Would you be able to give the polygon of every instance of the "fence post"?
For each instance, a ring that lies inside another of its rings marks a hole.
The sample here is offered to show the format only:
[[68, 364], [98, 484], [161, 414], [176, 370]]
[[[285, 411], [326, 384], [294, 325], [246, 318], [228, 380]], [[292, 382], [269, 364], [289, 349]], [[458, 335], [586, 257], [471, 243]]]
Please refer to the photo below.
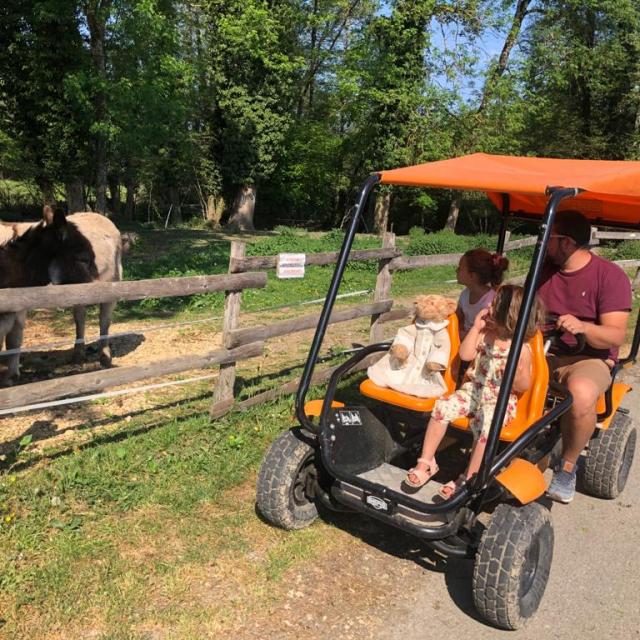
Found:
[[510, 230], [506, 230], [505, 234], [504, 245], [503, 254], [506, 254], [508, 250], [508, 244], [510, 240], [511, 232]]
[[[383, 259], [379, 261], [378, 272], [374, 296], [374, 302], [389, 299], [391, 290], [392, 280], [392, 275], [389, 266], [391, 259]], [[370, 336], [370, 343], [376, 343], [382, 341], [383, 337], [383, 324], [379, 322], [380, 314], [371, 315]], [[395, 248], [396, 242], [396, 237], [394, 233], [390, 232], [384, 232], [382, 243], [382, 248]]]
[[[230, 407], [234, 401], [234, 387], [236, 375], [236, 362], [220, 365], [219, 375], [214, 389], [210, 416], [214, 418], [220, 416], [221, 403]], [[238, 329], [242, 291], [225, 290], [225, 299], [223, 323], [223, 345], [226, 345], [227, 336], [230, 331]], [[231, 265], [234, 258], [244, 258], [246, 247], [244, 242], [232, 240], [230, 250], [229, 270], [231, 274]]]

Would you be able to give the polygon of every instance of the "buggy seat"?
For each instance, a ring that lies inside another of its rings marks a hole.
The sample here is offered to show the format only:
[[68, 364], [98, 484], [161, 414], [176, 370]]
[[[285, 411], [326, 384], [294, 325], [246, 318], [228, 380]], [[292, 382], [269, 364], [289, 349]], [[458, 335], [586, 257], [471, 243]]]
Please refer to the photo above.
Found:
[[[419, 397], [376, 385], [373, 381], [368, 378], [360, 384], [360, 392], [366, 396], [395, 406], [420, 412], [431, 412], [435, 403], [436, 397], [427, 398]], [[460, 345], [457, 314], [453, 313], [448, 317], [449, 323], [447, 329], [450, 340], [451, 347], [448, 365], [443, 375], [444, 382], [447, 388], [447, 393], [451, 393], [455, 390], [458, 365], [458, 354]]]
[[[528, 343], [532, 354], [532, 386], [518, 398], [516, 417], [504, 425], [499, 438], [504, 441], [513, 441], [527, 429], [532, 423], [543, 415], [549, 382], [549, 371], [544, 352], [543, 335], [538, 331]], [[388, 404], [419, 412], [431, 412], [437, 398], [421, 398], [376, 385], [369, 378], [360, 384], [360, 392], [364, 395]], [[449, 394], [455, 390], [459, 347], [458, 320], [456, 314], [449, 317], [448, 331], [451, 341], [451, 350], [449, 364], [443, 376]], [[452, 422], [450, 425], [460, 430], [469, 430], [469, 418], [461, 418]]]
[[[544, 343], [542, 333], [538, 331], [528, 342], [532, 357], [532, 383], [529, 389], [518, 398], [516, 414], [515, 418], [504, 425], [500, 434], [500, 440], [511, 442], [520, 436], [529, 426], [543, 415], [547, 395], [549, 380], [549, 370], [544, 351]], [[460, 418], [450, 423], [453, 427], [463, 430], [469, 430], [469, 418]]]

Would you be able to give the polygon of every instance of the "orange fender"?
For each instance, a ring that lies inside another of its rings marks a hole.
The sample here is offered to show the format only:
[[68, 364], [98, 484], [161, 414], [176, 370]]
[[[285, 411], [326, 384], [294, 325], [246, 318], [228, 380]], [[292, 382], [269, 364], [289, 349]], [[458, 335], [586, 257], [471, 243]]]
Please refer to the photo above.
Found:
[[511, 462], [507, 468], [496, 476], [496, 480], [508, 490], [523, 505], [531, 502], [543, 495], [546, 490], [546, 482], [540, 469], [533, 464], [520, 458], [516, 458]]
[[[612, 387], [612, 414], [600, 423], [598, 423], [598, 428], [603, 429], [603, 430], [608, 428], [613, 417], [623, 398], [632, 388], [631, 386], [623, 383], [614, 383]], [[600, 396], [596, 410], [598, 414], [605, 411], [605, 405], [604, 394]]]
[[[305, 414], [310, 417], [318, 417], [320, 416], [324, 399], [315, 399], [317, 400], [312, 400], [305, 403], [304, 408]], [[344, 403], [343, 403], [334, 400], [331, 404], [332, 408], [336, 408], [345, 407]]]

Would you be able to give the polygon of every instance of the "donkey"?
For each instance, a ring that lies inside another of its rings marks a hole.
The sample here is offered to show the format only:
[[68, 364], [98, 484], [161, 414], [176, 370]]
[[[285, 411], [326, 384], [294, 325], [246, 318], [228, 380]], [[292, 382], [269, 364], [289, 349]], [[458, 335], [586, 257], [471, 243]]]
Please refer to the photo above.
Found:
[[[90, 212], [75, 213], [67, 217], [61, 210], [45, 206], [43, 213], [44, 224], [54, 237], [51, 245], [55, 247], [48, 266], [49, 281], [53, 284], [68, 284], [87, 283], [97, 281], [120, 281], [122, 277], [122, 254], [123, 248], [121, 234], [114, 224], [103, 215]], [[99, 362], [102, 367], [109, 367], [112, 363], [112, 356], [107, 336], [116, 302], [100, 303], [99, 323], [100, 327], [99, 352]], [[79, 362], [85, 360], [85, 334], [86, 306], [77, 306], [73, 309], [76, 331], [76, 342], [74, 348], [74, 360]]]
[[[45, 232], [43, 223], [32, 225], [22, 225], [19, 229], [5, 226], [0, 227], [0, 288], [42, 286], [49, 283], [48, 268], [51, 254], [44, 250]], [[26, 315], [27, 311], [0, 313], [0, 349], [4, 341], [8, 350], [18, 350], [21, 346]], [[9, 384], [19, 377], [19, 353], [17, 352], [8, 357], [7, 365], [8, 369], [1, 384]]]
[[[89, 212], [73, 214], [67, 218], [62, 211], [45, 205], [42, 222], [14, 228], [14, 237], [0, 246], [0, 288], [54, 284], [86, 283], [96, 281], [119, 281], [122, 277], [122, 239], [114, 224], [102, 215]], [[5, 336], [7, 349], [18, 349], [21, 344], [26, 312], [0, 314], [0, 345]], [[107, 335], [115, 302], [100, 304], [100, 332], [99, 357], [101, 366], [108, 367], [112, 361]], [[77, 306], [73, 308], [76, 328], [76, 343], [74, 347], [74, 361], [84, 360], [85, 350], [84, 340], [86, 311], [84, 306]], [[19, 377], [19, 355], [15, 354], [9, 357], [7, 377], [9, 382]]]

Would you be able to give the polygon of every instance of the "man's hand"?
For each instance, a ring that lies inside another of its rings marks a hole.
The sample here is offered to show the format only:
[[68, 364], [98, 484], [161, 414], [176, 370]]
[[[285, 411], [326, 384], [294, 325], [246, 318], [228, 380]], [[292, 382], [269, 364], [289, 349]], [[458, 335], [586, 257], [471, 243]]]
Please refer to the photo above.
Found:
[[582, 333], [585, 333], [586, 328], [585, 323], [574, 316], [569, 314], [565, 314], [558, 317], [556, 324], [557, 327], [574, 335]]
[[627, 323], [629, 312], [623, 311], [605, 313], [599, 316], [599, 324], [595, 324], [582, 321], [572, 315], [566, 314], [559, 317], [556, 324], [560, 328], [575, 335], [581, 333], [585, 335], [586, 342], [595, 349], [607, 349], [621, 346], [624, 342]]

